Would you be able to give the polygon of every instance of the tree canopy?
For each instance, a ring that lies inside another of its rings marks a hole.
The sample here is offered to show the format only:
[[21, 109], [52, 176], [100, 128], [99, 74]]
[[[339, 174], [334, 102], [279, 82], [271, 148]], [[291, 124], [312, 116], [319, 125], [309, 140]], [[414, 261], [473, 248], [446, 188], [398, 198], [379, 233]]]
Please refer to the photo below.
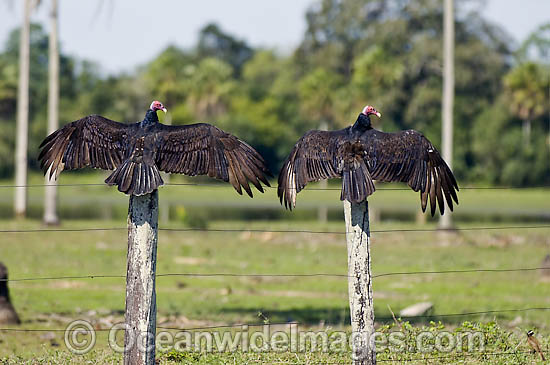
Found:
[[[169, 109], [173, 124], [206, 121], [217, 125], [249, 142], [267, 158], [271, 169], [277, 172], [283, 159], [300, 135], [323, 124], [334, 130], [352, 124], [364, 105], [373, 105], [382, 112], [382, 119], [374, 121], [376, 127], [388, 131], [412, 128], [419, 130], [439, 147], [441, 130], [442, 47], [442, 2], [435, 0], [400, 0], [391, 2], [372, 0], [319, 0], [312, 5], [305, 16], [307, 24], [303, 40], [291, 54], [283, 56], [272, 50], [255, 48], [226, 32], [215, 24], [207, 24], [198, 35], [196, 45], [188, 50], [171, 45], [132, 74], [104, 75], [98, 65], [61, 54], [61, 122], [66, 123], [94, 112], [116, 120], [133, 122], [141, 118], [151, 99], [161, 100]], [[550, 25], [544, 25], [518, 45], [501, 29], [470, 10], [466, 2], [457, 2], [455, 61], [456, 77], [454, 170], [460, 182], [508, 185], [541, 185], [550, 183], [548, 114], [549, 110]], [[13, 162], [10, 153], [13, 149], [17, 79], [18, 30], [14, 30], [0, 53], [0, 122], [4, 128], [0, 128], [0, 176], [12, 174]], [[34, 169], [37, 143], [45, 136], [47, 88], [47, 35], [39, 25], [31, 28], [30, 157]], [[521, 128], [527, 118], [532, 132], [527, 144]]]

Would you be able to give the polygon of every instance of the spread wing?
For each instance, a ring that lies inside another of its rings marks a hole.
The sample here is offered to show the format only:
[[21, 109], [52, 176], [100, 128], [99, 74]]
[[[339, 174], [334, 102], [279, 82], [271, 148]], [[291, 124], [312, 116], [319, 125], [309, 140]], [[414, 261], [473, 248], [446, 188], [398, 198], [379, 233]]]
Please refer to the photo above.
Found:
[[160, 170], [171, 173], [180, 173], [191, 176], [200, 175], [207, 175], [231, 183], [238, 193], [242, 194], [241, 186], [251, 198], [253, 195], [249, 185], [250, 181], [259, 191], [264, 192], [261, 182], [270, 187], [267, 177], [271, 175], [262, 156], [248, 144], [234, 136], [210, 124], [201, 123], [189, 125], [179, 126], [157, 125], [156, 144], [156, 154], [155, 161]]
[[116, 122], [98, 115], [91, 115], [68, 124], [46, 137], [40, 146], [41, 151], [38, 157], [41, 166], [45, 174], [50, 170], [50, 177], [55, 174], [56, 178], [62, 170], [70, 170], [89, 166], [109, 170], [115, 169], [123, 160], [125, 142], [129, 125]]
[[344, 135], [343, 131], [320, 131], [314, 130], [306, 133], [295, 145], [289, 156], [284, 163], [279, 175], [278, 182], [278, 195], [281, 202], [287, 208], [292, 209], [296, 204], [296, 195], [305, 187], [308, 182], [332, 178], [341, 177], [341, 171], [337, 157], [338, 151], [345, 142], [343, 138]]
[[428, 198], [430, 198], [431, 214], [434, 215], [437, 201], [440, 213], [444, 213], [444, 197], [451, 211], [453, 210], [453, 200], [458, 204], [457, 192], [459, 189], [454, 175], [437, 150], [428, 139], [418, 132], [411, 130], [394, 133], [386, 133], [375, 130], [371, 130], [363, 135], [362, 140], [365, 150], [365, 160], [368, 166], [372, 179], [389, 182], [405, 182], [415, 191], [420, 191], [422, 210], [425, 211]]

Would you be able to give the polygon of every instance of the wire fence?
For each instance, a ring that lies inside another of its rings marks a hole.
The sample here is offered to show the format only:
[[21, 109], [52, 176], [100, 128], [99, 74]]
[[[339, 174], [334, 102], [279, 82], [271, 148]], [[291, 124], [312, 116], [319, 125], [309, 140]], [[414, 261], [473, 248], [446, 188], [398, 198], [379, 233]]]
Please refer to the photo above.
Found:
[[[323, 277], [346, 278], [354, 277], [346, 274], [330, 273], [275, 273], [271, 274], [267, 273], [158, 273], [156, 277], [207, 277], [267, 277], [271, 278], [278, 277], [282, 278], [307, 277]], [[532, 271], [548, 271], [550, 274], [550, 267], [530, 267], [528, 268], [511, 268], [491, 269], [487, 268], [473, 269], [461, 269], [434, 271], [389, 272], [387, 273], [375, 274], [371, 277], [376, 278], [394, 276], [423, 275], [454, 274], [481, 273], [525, 272]], [[25, 278], [0, 279], [0, 282], [44, 281], [59, 280], [101, 279], [126, 278], [123, 274], [118, 275], [88, 274], [89, 275], [71, 276], [31, 277]]]
[[[158, 273], [157, 277], [181, 276], [188, 277], [331, 277], [346, 278], [351, 277], [345, 274], [329, 273], [317, 273], [305, 274], [301, 273], [291, 274], [263, 274], [237, 273]], [[476, 269], [464, 269], [432, 271], [393, 272], [377, 274], [373, 275], [373, 278], [382, 277], [407, 275], [446, 274], [489, 273], [518, 272], [525, 272], [543, 270], [550, 270], [550, 268], [540, 267], [530, 267], [526, 268]], [[469, 316], [478, 316], [492, 314], [535, 311], [549, 311], [550, 307], [530, 307], [526, 308], [497, 309], [456, 313], [428, 314], [409, 316], [403, 316], [402, 318], [409, 320], [428, 318], [432, 319]], [[44, 281], [49, 280], [97, 279], [112, 278], [117, 278], [122, 279], [127, 277], [124, 275], [83, 275], [79, 276], [38, 277], [7, 279], [0, 279], [0, 282]], [[253, 327], [267, 325], [280, 325], [299, 324], [299, 322], [278, 322], [268, 323], [245, 323], [229, 325], [221, 325], [201, 327], [188, 327], [184, 328], [157, 326], [158, 329], [175, 330], [198, 330], [228, 328], [233, 328], [247, 326]], [[64, 332], [66, 329], [60, 329], [44, 328], [40, 329], [34, 328], [30, 329], [18, 328], [0, 328], [0, 331], [29, 332], [41, 332], [45, 331], [60, 332]], [[393, 316], [389, 317], [376, 317], [376, 321], [391, 321], [395, 319]], [[96, 329], [100, 331], [110, 329]]]
[[[179, 273], [158, 273], [156, 277], [194, 277], [198, 278], [235, 277], [258, 277], [293, 278], [322, 277], [349, 278], [348, 274], [330, 273], [205, 273], [181, 272]], [[549, 267], [523, 267], [519, 268], [487, 268], [390, 272], [375, 274], [372, 278], [418, 275], [433, 275], [487, 273], [550, 271]], [[402, 317], [404, 320], [454, 318], [502, 314], [506, 313], [540, 311], [549, 311], [550, 307], [528, 307], [524, 308], [491, 309], [487, 310], [455, 313], [436, 313]], [[303, 233], [308, 234], [331, 234], [342, 235], [348, 232], [342, 231], [291, 230], [256, 229], [240, 228], [231, 229], [227, 228], [212, 229], [194, 228], [159, 228], [160, 231], [173, 232], [220, 232], [280, 233], [291, 234]], [[418, 361], [455, 359], [460, 357], [481, 356], [500, 356], [524, 354], [529, 352], [523, 351], [460, 353], [438, 356], [397, 357], [393, 359], [379, 359], [378, 362], [403, 361]], [[181, 331], [190, 331], [241, 328], [245, 326], [252, 327], [258, 327], [268, 325], [299, 325], [299, 322], [264, 322], [260, 323], [251, 323], [229, 324], [198, 327], [180, 327], [157, 326], [158, 329]], [[26, 277], [7, 279], [0, 279], [0, 282], [17, 282], [63, 280], [107, 279], [111, 278], [124, 279], [126, 275], [89, 274], [74, 276]], [[0, 233], [15, 233], [80, 232], [107, 231], [126, 231], [127, 227], [95, 227], [90, 228], [50, 228], [28, 229], [2, 229]], [[457, 228], [449, 230], [454, 232], [469, 231], [516, 230], [547, 229], [550, 225], [523, 225], [521, 226], [490, 226]], [[7, 328], [0, 328], [0, 332], [67, 332], [67, 329], [57, 328]], [[447, 230], [426, 228], [427, 229], [397, 229], [371, 230], [370, 233], [429, 232], [441, 232]], [[465, 187], [460, 190], [520, 190], [532, 188], [503, 187]], [[166, 185], [175, 186], [227, 187], [227, 185], [219, 184], [195, 183], [171, 183]], [[30, 184], [26, 185], [0, 185], [0, 188], [16, 188], [23, 187], [34, 188], [48, 186], [52, 184]], [[55, 184], [59, 187], [99, 186], [106, 185], [99, 183], [80, 183], [76, 184]], [[377, 190], [406, 191], [410, 188], [377, 188]], [[392, 317], [376, 317], [376, 321], [391, 321], [396, 319]], [[309, 188], [305, 190], [340, 190], [340, 188]], [[96, 328], [95, 331], [109, 331], [109, 328]], [[550, 186], [538, 186], [533, 188], [550, 188]], [[73, 331], [85, 331], [82, 329], [74, 329]]]
[[[284, 230], [262, 229], [238, 228], [233, 229], [227, 228], [212, 229], [204, 228], [158, 228], [159, 231], [176, 232], [205, 232], [222, 233], [235, 232], [240, 233], [244, 232], [249, 233], [296, 233], [319, 234], [330, 234], [343, 235], [349, 233], [345, 231], [328, 231], [302, 230]], [[507, 230], [511, 229], [515, 230], [538, 229], [550, 228], [550, 225], [531, 225], [527, 226], [508, 226], [476, 227], [453, 228], [447, 229], [442, 228], [412, 229], [397, 229], [375, 230], [370, 230], [369, 233], [390, 233], [405, 232], [409, 233], [416, 232], [449, 232], [472, 231], [497, 230]], [[128, 227], [106, 227], [104, 228], [49, 228], [27, 229], [0, 230], [0, 233], [31, 233], [54, 232], [81, 232], [104, 231], [125, 231]]]
[[[0, 185], [0, 188], [36, 188], [49, 186], [64, 187], [85, 187], [102, 186], [107, 187], [106, 183], [79, 183], [57, 184], [30, 184], [20, 185], [10, 184]], [[518, 187], [474, 187], [470, 186], [464, 187], [460, 187], [460, 191], [465, 190], [518, 190], [541, 189], [550, 188], [550, 185], [539, 185], [541, 186]], [[232, 188], [228, 185], [220, 182], [221, 183], [165, 183], [164, 186], [193, 186], [215, 188]], [[317, 187], [307, 187], [303, 190], [324, 191], [340, 191], [342, 188], [334, 187], [319, 188]], [[412, 188], [393, 188], [377, 187], [376, 190], [397, 191], [410, 191]], [[263, 186], [263, 188], [272, 189], [277, 189], [277, 186]]]
[[[530, 355], [538, 358], [539, 354], [531, 350], [516, 350], [522, 343], [521, 341], [514, 350], [492, 351], [464, 351], [460, 349], [456, 349], [452, 352], [440, 355], [433, 355], [433, 351], [429, 352], [422, 352], [396, 353], [382, 353], [381, 356], [388, 356], [388, 358], [377, 358], [377, 362], [394, 362], [423, 361], [437, 360], [438, 361], [452, 360], [477, 357], [482, 358], [506, 356]], [[286, 326], [295, 325], [297, 326], [301, 324], [292, 320], [287, 322], [261, 323], [244, 323], [229, 325], [222, 325], [195, 327], [177, 327], [157, 326], [158, 329], [173, 331], [197, 331], [227, 329], [272, 326], [282, 325]], [[77, 332], [83, 334], [91, 330], [83, 328], [73, 329], [50, 328], [34, 329], [8, 328], [0, 328], [0, 332], [62, 332], [66, 336], [73, 332]], [[550, 310], [550, 308], [525, 308], [509, 310], [508, 311], [543, 310]], [[94, 328], [93, 332], [106, 332], [112, 330], [109, 328]], [[485, 312], [474, 312], [477, 314], [491, 314], [503, 311], [487, 311]], [[317, 363], [320, 364], [342, 364], [338, 362], [331, 363], [327, 362]], [[299, 358], [295, 358], [293, 364], [300, 364]], [[548, 353], [548, 346], [541, 349], [544, 353]], [[286, 364], [289, 362], [271, 362], [269, 363]], [[315, 364], [308, 360], [305, 364]], [[462, 314], [458, 315], [467, 315], [472, 313]], [[394, 319], [393, 317], [387, 319]]]
[[[524, 308], [499, 309], [482, 311], [476, 311], [456, 313], [431, 314], [408, 316], [389, 316], [375, 317], [375, 320], [384, 322], [389, 321], [394, 321], [396, 317], [405, 320], [424, 319], [426, 318], [433, 319], [453, 317], [465, 317], [491, 315], [502, 313], [511, 313], [535, 311], [549, 311], [550, 307], [530, 307]], [[302, 325], [304, 324], [296, 321], [280, 322], [273, 322], [265, 321], [261, 323], [248, 323], [230, 324], [190, 327], [155, 326], [158, 329], [184, 331], [191, 331], [208, 330], [228, 328], [256, 327], [282, 325]], [[56, 328], [24, 328], [6, 327], [0, 329], [0, 331], [10, 332], [43, 332], [47, 331], [56, 332], [64, 332], [68, 329]], [[98, 328], [93, 331], [110, 331], [110, 328]], [[72, 331], [84, 331], [81, 329], [75, 329]]]

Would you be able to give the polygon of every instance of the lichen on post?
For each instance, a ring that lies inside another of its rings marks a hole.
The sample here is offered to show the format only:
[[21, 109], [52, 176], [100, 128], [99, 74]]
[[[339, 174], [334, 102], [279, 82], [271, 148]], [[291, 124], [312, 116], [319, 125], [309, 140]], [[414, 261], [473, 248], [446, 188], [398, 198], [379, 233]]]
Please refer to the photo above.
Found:
[[370, 248], [370, 234], [368, 208], [368, 204], [366, 200], [360, 203], [350, 203], [347, 199], [344, 203], [344, 212], [346, 224], [346, 233], [348, 257], [348, 288], [352, 334], [352, 353], [354, 364], [376, 364], [376, 355], [374, 343], [374, 314], [372, 280]]
[[132, 365], [139, 364], [155, 364], [156, 306], [155, 280], [158, 232], [158, 191], [156, 190], [151, 193], [140, 196], [130, 195], [128, 215], [128, 243], [125, 323], [126, 327], [124, 364]]

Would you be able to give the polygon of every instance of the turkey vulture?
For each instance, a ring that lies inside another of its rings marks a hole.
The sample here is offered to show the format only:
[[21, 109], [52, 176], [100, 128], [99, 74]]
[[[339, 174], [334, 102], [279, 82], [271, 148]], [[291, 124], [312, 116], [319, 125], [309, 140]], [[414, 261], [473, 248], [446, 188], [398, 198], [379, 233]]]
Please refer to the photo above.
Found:
[[367, 105], [359, 115], [354, 125], [337, 131], [323, 131], [313, 130], [306, 133], [296, 144], [282, 167], [278, 181], [278, 195], [282, 204], [291, 210], [296, 205], [296, 195], [305, 187], [308, 182], [331, 178], [342, 178], [341, 200], [347, 200], [354, 203], [362, 202], [375, 191], [373, 180], [389, 182], [405, 182], [415, 191], [420, 191], [421, 205], [424, 213], [429, 196], [431, 208], [431, 216], [435, 213], [437, 200], [440, 213], [444, 213], [444, 198], [452, 212], [453, 200], [458, 204], [457, 192], [459, 188], [452, 172], [432, 143], [419, 132], [410, 130], [393, 133], [384, 133], [371, 127], [370, 115], [382, 116], [372, 107]]
[[205, 175], [230, 182], [239, 194], [242, 194], [241, 186], [251, 198], [252, 192], [248, 182], [253, 184], [259, 191], [263, 193], [262, 182], [269, 187], [267, 177], [271, 175], [262, 156], [248, 144], [234, 136], [212, 125], [204, 123], [179, 126], [171, 126], [158, 123], [157, 110], [167, 111], [159, 101], [153, 101], [142, 122], [131, 124], [118, 123], [98, 115], [91, 115], [70, 123], [48, 136], [40, 145], [41, 151], [38, 158], [45, 173], [57, 177], [62, 170], [70, 170], [89, 166], [114, 171], [105, 181], [109, 185], [118, 185], [118, 190], [130, 195], [142, 195], [152, 192], [164, 183], [159, 172], [180, 173], [191, 176]]

